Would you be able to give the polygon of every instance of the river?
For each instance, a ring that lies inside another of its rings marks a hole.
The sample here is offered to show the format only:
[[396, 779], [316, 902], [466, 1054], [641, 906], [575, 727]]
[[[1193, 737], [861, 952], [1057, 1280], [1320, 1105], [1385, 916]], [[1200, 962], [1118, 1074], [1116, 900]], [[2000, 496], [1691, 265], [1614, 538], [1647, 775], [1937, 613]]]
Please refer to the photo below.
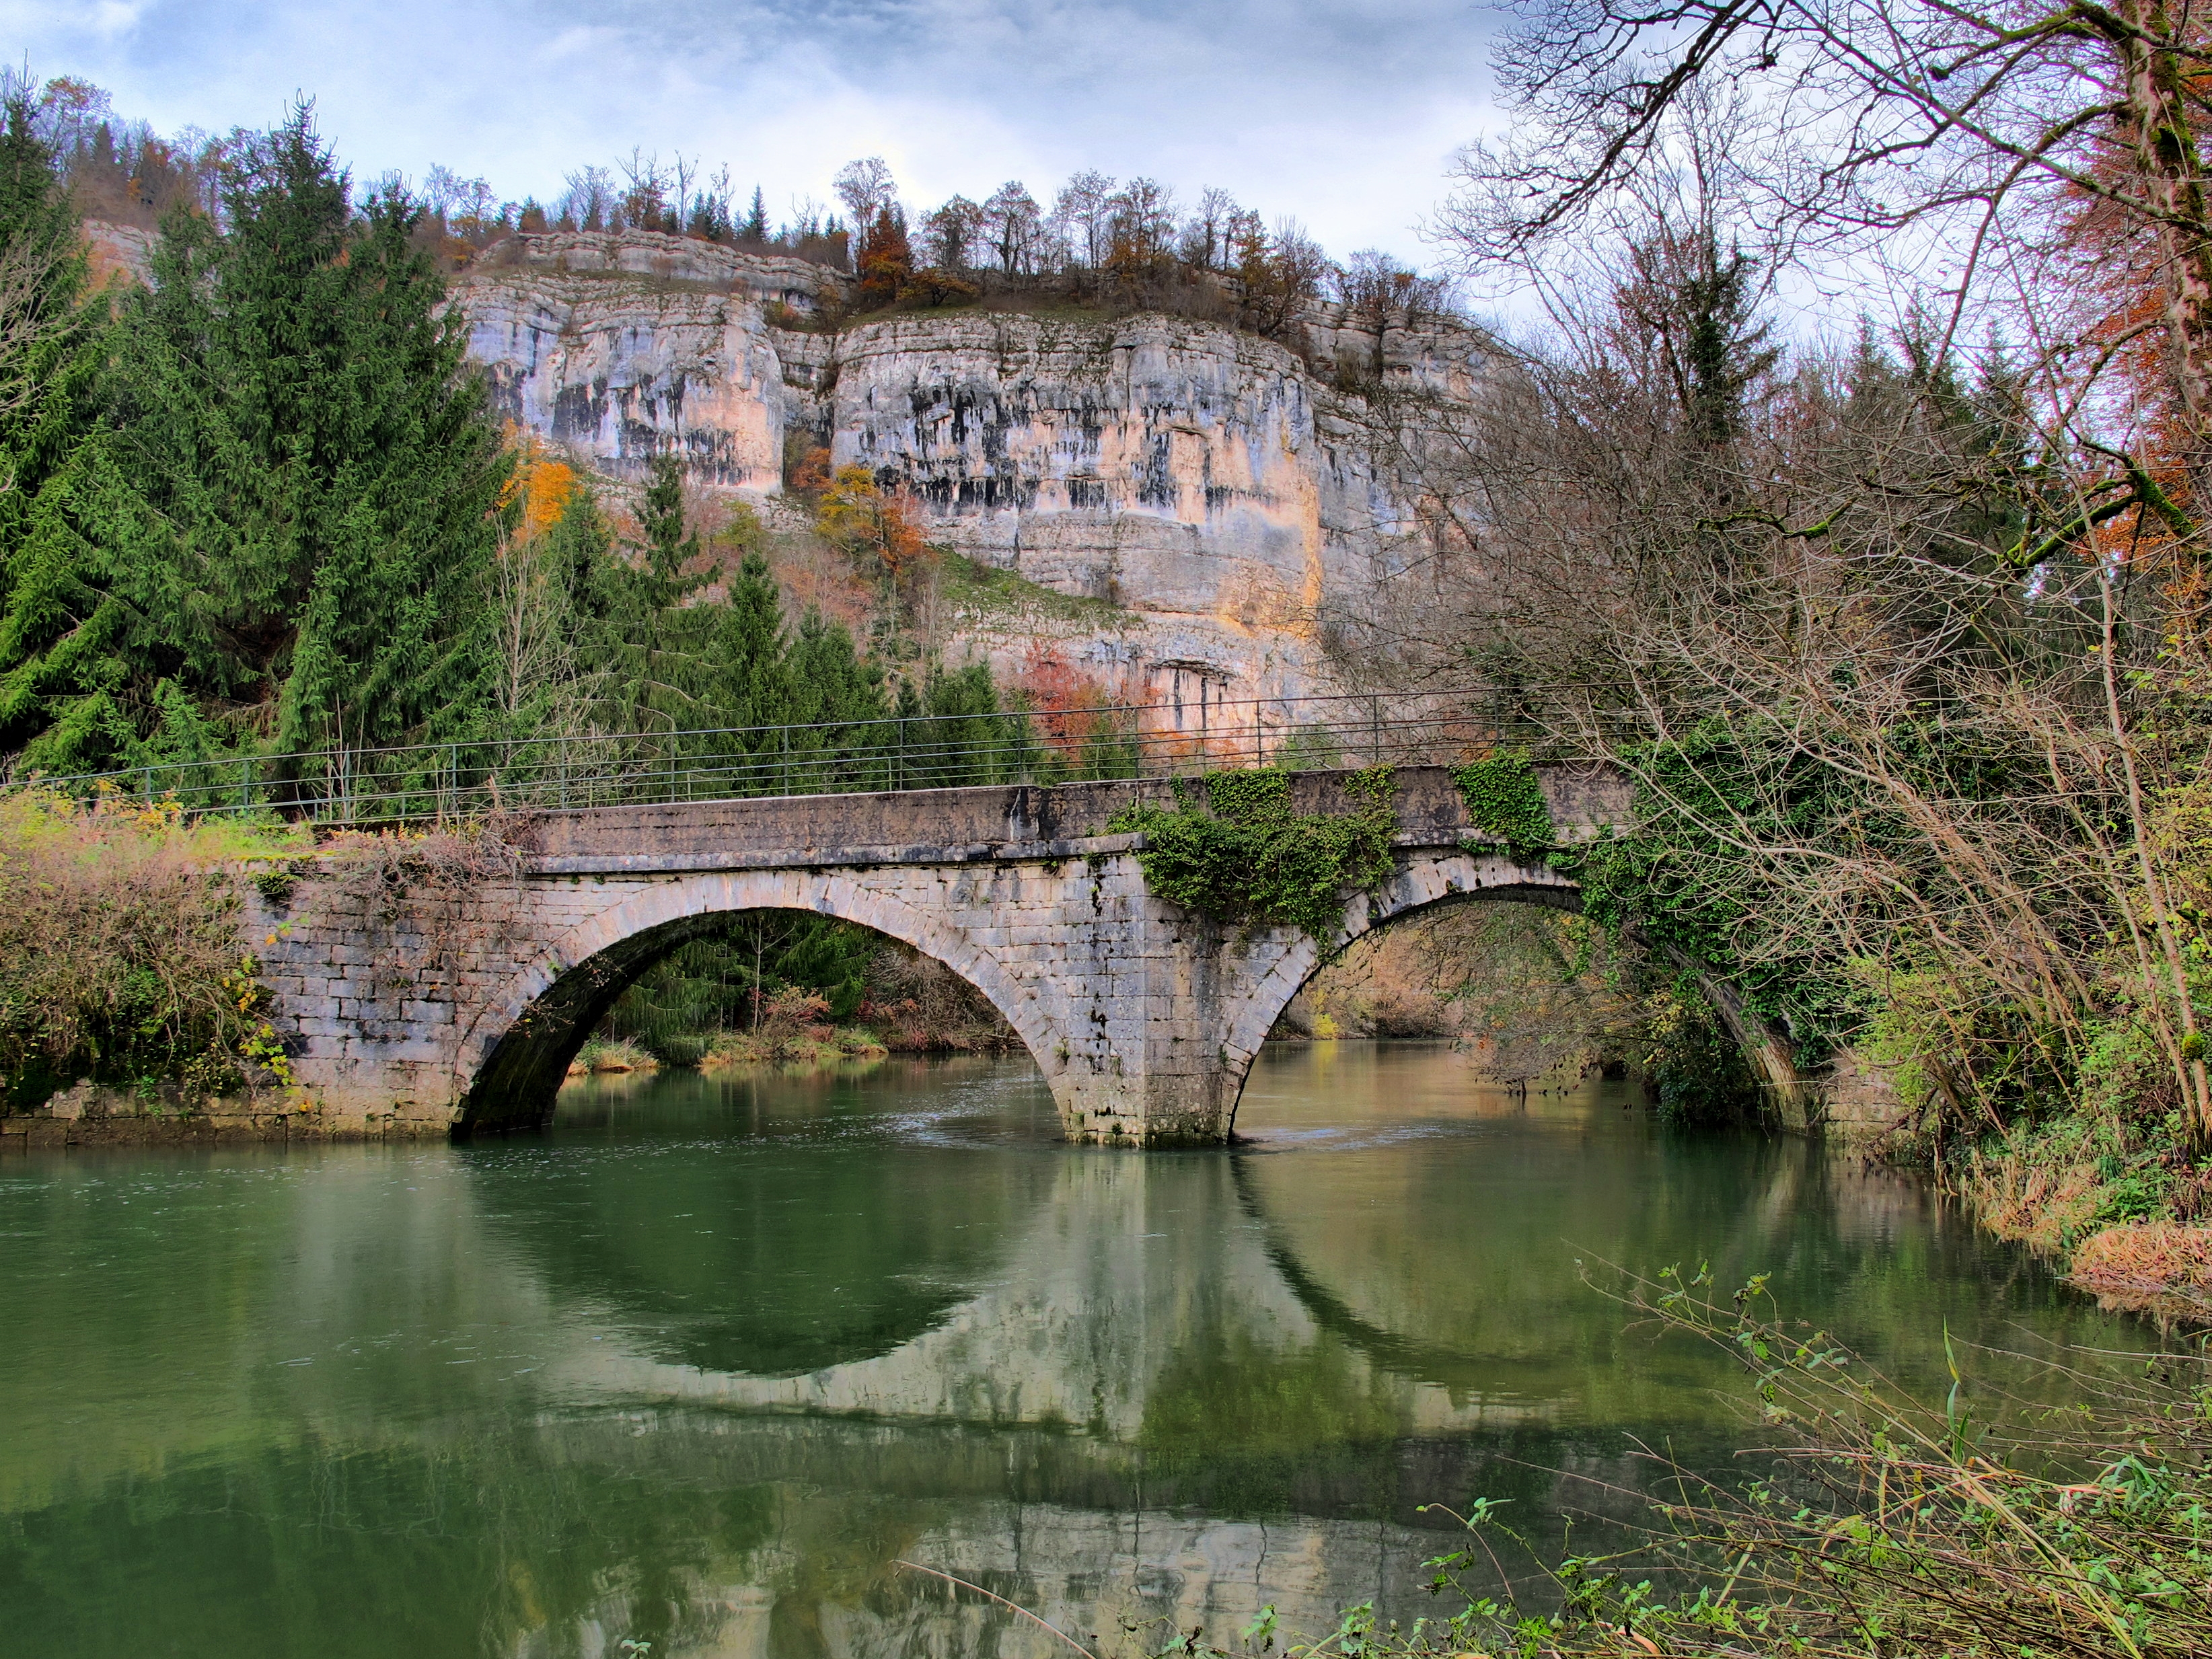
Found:
[[1199, 1626], [1228, 1637], [1272, 1603], [1285, 1626], [1318, 1632], [1355, 1601], [1405, 1619], [1431, 1611], [1419, 1564], [1450, 1535], [1431, 1504], [1497, 1498], [1532, 1535], [1554, 1537], [1566, 1513], [1633, 1514], [1654, 1444], [1713, 1468], [1742, 1437], [1740, 1382], [1711, 1354], [1627, 1324], [1589, 1276], [1709, 1259], [1723, 1284], [1770, 1272], [1780, 1301], [1905, 1377], [1935, 1385], [1944, 1342], [2142, 1348], [2149, 1340], [1973, 1231], [1917, 1182], [1791, 1140], [1670, 1132], [1617, 1083], [1519, 1093], [1485, 1088], [1443, 1047], [1352, 1043], [1268, 1049], [1254, 1069], [1233, 1150], [1142, 1154], [1061, 1145], [1048, 1091], [1027, 1060], [902, 1060], [795, 1077], [676, 1074], [573, 1084], [546, 1135], [481, 1144], [32, 1155], [0, 1165], [0, 1650], [55, 1659], [556, 1656], [1066, 1655], [1033, 1624], [893, 1564], [910, 1560], [978, 1583], [1109, 1649]]

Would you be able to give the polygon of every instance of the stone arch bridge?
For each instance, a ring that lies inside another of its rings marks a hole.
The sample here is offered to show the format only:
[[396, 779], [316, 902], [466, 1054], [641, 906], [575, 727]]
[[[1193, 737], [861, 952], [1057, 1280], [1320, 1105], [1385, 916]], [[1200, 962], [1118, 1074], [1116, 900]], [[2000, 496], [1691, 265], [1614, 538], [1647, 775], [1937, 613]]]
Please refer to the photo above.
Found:
[[[806, 911], [865, 925], [942, 962], [979, 989], [1010, 1022], [1048, 1080], [1067, 1133], [1074, 1140], [1141, 1146], [1218, 1142], [1228, 1137], [1248, 1066], [1280, 1012], [1324, 959], [1322, 946], [1297, 929], [1223, 927], [1149, 894], [1138, 860], [1141, 837], [1103, 833], [1116, 811], [1140, 801], [1171, 805], [1171, 783], [1164, 780], [757, 799], [536, 814], [512, 837], [520, 854], [512, 871], [459, 884], [393, 865], [376, 882], [321, 859], [290, 883], [262, 881], [251, 901], [264, 969], [298, 1084], [333, 1127], [497, 1131], [543, 1124], [573, 1056], [616, 999], [653, 960], [734, 912], [769, 908]], [[1378, 890], [1347, 901], [1337, 945], [1401, 915], [1461, 896], [1574, 905], [1579, 895], [1560, 872], [1481, 843], [1444, 769], [1413, 767], [1395, 773], [1395, 870]], [[1540, 781], [1564, 841], [1626, 818], [1626, 786], [1607, 773], [1547, 769]], [[1346, 811], [1340, 773], [1296, 775], [1292, 802], [1302, 811]]]

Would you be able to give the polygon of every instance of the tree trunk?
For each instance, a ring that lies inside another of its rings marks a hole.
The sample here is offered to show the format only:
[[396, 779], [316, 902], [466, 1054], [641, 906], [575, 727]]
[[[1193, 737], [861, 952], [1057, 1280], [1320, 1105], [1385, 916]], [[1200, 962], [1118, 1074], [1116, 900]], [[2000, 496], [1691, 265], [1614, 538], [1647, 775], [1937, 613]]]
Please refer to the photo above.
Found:
[[2212, 225], [2208, 225], [2202, 161], [2185, 100], [2183, 55], [2173, 48], [2179, 27], [2162, 0], [2124, 0], [2117, 13], [2124, 30], [2114, 42], [2124, 67], [2123, 129], [2130, 143], [2142, 205], [2151, 214], [2166, 280], [2166, 349], [2178, 409], [2185, 423], [2185, 460], [2191, 475], [2193, 510], [2201, 517], [2212, 500]]

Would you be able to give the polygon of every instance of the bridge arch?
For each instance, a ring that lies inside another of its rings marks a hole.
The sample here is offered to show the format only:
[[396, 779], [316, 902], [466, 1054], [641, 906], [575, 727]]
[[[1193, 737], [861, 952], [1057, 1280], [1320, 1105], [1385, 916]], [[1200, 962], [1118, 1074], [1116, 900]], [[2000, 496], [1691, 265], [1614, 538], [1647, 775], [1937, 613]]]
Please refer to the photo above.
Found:
[[[1340, 933], [1328, 951], [1308, 937], [1282, 953], [1268, 971], [1250, 980], [1238, 1006], [1228, 1011], [1223, 1058], [1237, 1071], [1224, 1126], [1231, 1131], [1249, 1070], [1268, 1032], [1297, 993], [1343, 949], [1385, 926], [1445, 905], [1473, 902], [1536, 903], [1579, 915], [1583, 901], [1578, 884], [1547, 864], [1522, 864], [1502, 851], [1417, 855], [1401, 861], [1392, 878], [1374, 892], [1358, 894], [1346, 904]], [[1789, 1127], [1806, 1127], [1807, 1084], [1796, 1067], [1786, 1042], [1747, 1010], [1732, 988], [1678, 953], [1674, 963], [1695, 980], [1725, 1029], [1747, 1054], [1768, 1091], [1776, 1117]]]
[[1391, 922], [1455, 901], [1534, 902], [1579, 912], [1581, 890], [1572, 880], [1547, 865], [1525, 865], [1502, 852], [1453, 851], [1417, 854], [1401, 860], [1391, 878], [1375, 891], [1356, 894], [1346, 906], [1340, 933], [1328, 950], [1304, 934], [1280, 954], [1268, 970], [1249, 980], [1234, 1005], [1224, 1010], [1223, 1058], [1237, 1069], [1236, 1090], [1226, 1119], [1231, 1129], [1249, 1066], [1283, 1011], [1325, 963], [1350, 945]]
[[461, 1106], [457, 1133], [536, 1127], [549, 1119], [568, 1066], [598, 1023], [639, 975], [673, 948], [708, 933], [730, 915], [755, 910], [803, 911], [863, 926], [915, 949], [959, 974], [1006, 1018], [1041, 1066], [1048, 1066], [1063, 1018], [1048, 984], [1016, 977], [966, 930], [939, 914], [873, 887], [851, 872], [784, 869], [701, 872], [647, 886], [569, 928], [489, 998], [461, 1035], [456, 1069]]

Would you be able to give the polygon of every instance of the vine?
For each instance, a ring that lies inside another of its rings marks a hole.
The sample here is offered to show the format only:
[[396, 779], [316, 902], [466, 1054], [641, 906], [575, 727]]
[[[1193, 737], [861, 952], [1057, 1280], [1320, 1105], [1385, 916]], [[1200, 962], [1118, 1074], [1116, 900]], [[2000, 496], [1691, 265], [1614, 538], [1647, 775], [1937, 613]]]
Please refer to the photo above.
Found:
[[1152, 893], [1214, 920], [1298, 927], [1325, 945], [1339, 932], [1346, 895], [1377, 887], [1392, 872], [1391, 839], [1395, 829], [1394, 769], [1384, 764], [1347, 775], [1342, 786], [1351, 812], [1301, 815], [1291, 809], [1289, 773], [1271, 768], [1212, 774], [1204, 779], [1205, 811], [1191, 803], [1178, 781], [1176, 810], [1139, 805], [1116, 814], [1106, 828], [1112, 833], [1143, 833], [1149, 843], [1137, 856]]
[[1631, 834], [1607, 831], [1571, 851], [1554, 851], [1552, 863], [1578, 883], [1583, 914], [1616, 939], [1632, 933], [1645, 946], [1669, 953], [1732, 985], [1747, 1012], [1790, 1037], [1797, 1066], [1816, 1067], [1864, 1024], [1867, 1010], [1846, 967], [1820, 961], [1786, 940], [1764, 896], [1763, 873], [1735, 843], [1711, 826], [1748, 822], [1766, 836], [1875, 846], [1893, 854], [1905, 844], [1877, 814], [1839, 793], [1833, 779], [1802, 762], [1764, 732], [1708, 720], [1678, 738], [1625, 749], [1621, 758], [1638, 778]]
[[1500, 754], [1458, 768], [1452, 775], [1473, 825], [1483, 836], [1504, 842], [1512, 855], [1525, 861], [1553, 846], [1555, 839], [1554, 825], [1533, 763], [1521, 754]]

